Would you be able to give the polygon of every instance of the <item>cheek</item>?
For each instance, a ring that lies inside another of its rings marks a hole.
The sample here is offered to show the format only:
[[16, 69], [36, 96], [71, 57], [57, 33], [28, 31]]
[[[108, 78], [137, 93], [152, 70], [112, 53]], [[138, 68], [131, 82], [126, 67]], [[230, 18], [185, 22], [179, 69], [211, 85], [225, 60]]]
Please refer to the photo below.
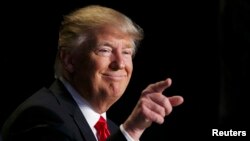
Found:
[[92, 65], [92, 70], [96, 72], [100, 72], [105, 70], [108, 69], [108, 68], [110, 64], [110, 62], [106, 60], [101, 60], [97, 61], [93, 61], [92, 64], [89, 65]]
[[89, 63], [88, 67], [86, 71], [88, 72], [89, 77], [93, 77], [91, 78], [96, 80], [94, 81], [98, 81], [100, 79], [100, 75], [101, 73], [106, 71], [107, 70], [109, 66], [109, 62], [105, 60], [101, 59], [99, 60], [90, 60]]
[[127, 72], [131, 75], [131, 74], [133, 70], [133, 64], [132, 60], [128, 60], [126, 63], [126, 68]]
[[75, 65], [75, 69], [79, 75], [80, 76], [84, 77], [84, 79], [89, 79], [89, 77], [92, 77], [95, 72], [96, 68], [96, 63], [92, 60], [91, 59], [86, 57], [86, 58], [81, 57], [83, 58], [78, 58], [78, 60], [77, 60]]

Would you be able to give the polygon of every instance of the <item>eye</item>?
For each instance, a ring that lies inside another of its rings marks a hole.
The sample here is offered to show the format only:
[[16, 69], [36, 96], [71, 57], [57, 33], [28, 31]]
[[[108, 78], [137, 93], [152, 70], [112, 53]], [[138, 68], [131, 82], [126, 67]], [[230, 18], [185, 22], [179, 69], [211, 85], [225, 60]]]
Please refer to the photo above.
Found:
[[125, 55], [127, 55], [132, 56], [133, 52], [131, 48], [127, 48], [125, 49], [121, 52]]
[[109, 47], [100, 47], [96, 49], [95, 52], [97, 55], [107, 57], [111, 55], [112, 53], [112, 49]]

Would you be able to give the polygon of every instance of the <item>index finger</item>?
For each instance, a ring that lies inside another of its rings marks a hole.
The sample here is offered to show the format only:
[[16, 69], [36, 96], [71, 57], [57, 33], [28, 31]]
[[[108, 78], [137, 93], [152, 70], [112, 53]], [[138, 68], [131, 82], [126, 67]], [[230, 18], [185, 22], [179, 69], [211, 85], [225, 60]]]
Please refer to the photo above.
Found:
[[173, 81], [169, 78], [165, 79], [167, 80], [160, 81], [156, 83], [150, 85], [142, 92], [145, 93], [161, 93], [167, 88], [171, 86], [172, 82]]

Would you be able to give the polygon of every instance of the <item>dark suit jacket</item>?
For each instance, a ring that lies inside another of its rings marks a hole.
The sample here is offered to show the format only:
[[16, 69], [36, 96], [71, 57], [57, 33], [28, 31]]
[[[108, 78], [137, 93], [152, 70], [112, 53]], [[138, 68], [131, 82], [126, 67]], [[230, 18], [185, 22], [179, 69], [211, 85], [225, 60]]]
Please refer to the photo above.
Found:
[[[85, 118], [82, 114], [78, 106], [69, 93], [60, 81], [56, 80], [49, 89], [45, 88], [41, 89], [19, 106], [15, 111], [5, 123], [2, 129], [3, 141], [63, 141], [96, 141], [93, 133]], [[110, 138], [107, 140], [114, 141], [127, 141], [119, 129], [112, 121], [108, 119], [108, 124], [111, 134]]]

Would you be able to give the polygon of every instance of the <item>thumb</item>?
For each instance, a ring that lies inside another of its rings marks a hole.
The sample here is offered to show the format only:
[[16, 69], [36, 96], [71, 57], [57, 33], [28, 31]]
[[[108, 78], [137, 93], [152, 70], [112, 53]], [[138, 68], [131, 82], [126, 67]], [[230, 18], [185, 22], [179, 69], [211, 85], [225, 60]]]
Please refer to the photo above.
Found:
[[169, 100], [172, 106], [177, 106], [181, 105], [184, 101], [184, 100], [182, 96], [172, 96], [167, 98], [169, 99]]

